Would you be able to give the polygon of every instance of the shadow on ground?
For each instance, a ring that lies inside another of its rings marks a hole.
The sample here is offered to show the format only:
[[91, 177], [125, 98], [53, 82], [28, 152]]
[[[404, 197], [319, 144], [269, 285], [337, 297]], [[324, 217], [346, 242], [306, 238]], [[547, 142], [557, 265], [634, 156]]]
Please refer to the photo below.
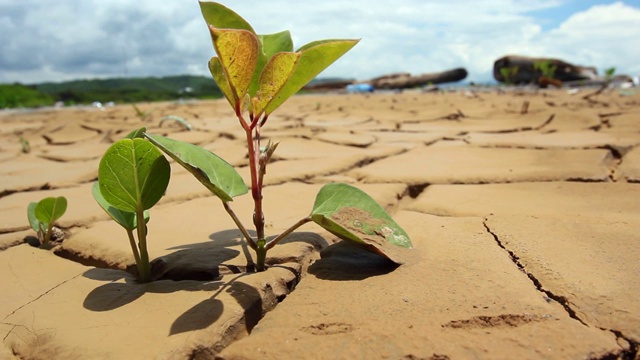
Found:
[[308, 272], [318, 278], [327, 280], [350, 281], [356, 281], [365, 279], [370, 277], [388, 274], [396, 269], [398, 265], [386, 258], [376, 254], [367, 252], [347, 242], [341, 241], [328, 247], [321, 252], [321, 259], [317, 261], [309, 267]]

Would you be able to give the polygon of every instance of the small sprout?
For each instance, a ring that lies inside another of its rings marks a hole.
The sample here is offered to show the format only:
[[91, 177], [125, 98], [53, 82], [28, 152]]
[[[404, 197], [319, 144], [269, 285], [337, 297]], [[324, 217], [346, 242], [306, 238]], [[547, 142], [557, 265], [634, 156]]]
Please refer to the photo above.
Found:
[[[148, 282], [152, 280], [152, 276], [147, 247], [147, 229], [146, 224], [149, 220], [148, 210], [158, 202], [164, 194], [168, 185], [170, 177], [170, 166], [167, 160], [157, 148], [147, 140], [137, 137], [122, 139], [110, 146], [101, 159], [98, 172], [98, 184], [94, 185], [93, 196], [101, 207], [119, 224], [126, 229], [137, 266], [139, 281]], [[137, 230], [137, 247], [133, 235], [133, 229]], [[140, 132], [135, 130], [132, 135]]]
[[616, 69], [615, 67], [610, 67], [605, 70], [605, 75], [607, 79], [608, 79], [612, 78], [615, 73]]
[[504, 80], [504, 81], [507, 85], [511, 85], [514, 84], [515, 80], [514, 80], [519, 70], [519, 66], [513, 66], [511, 67], [504, 67], [500, 68], [500, 72]]
[[273, 154], [277, 148], [280, 142], [277, 142], [273, 143], [269, 141], [266, 147], [261, 148], [260, 161], [259, 160], [261, 168], [262, 167], [266, 167], [267, 163], [269, 163], [270, 160]]
[[149, 120], [154, 110], [144, 111], [143, 111], [135, 104], [132, 105], [135, 111], [136, 115], [141, 121], [145, 121]]
[[538, 61], [534, 62], [534, 70], [537, 70], [540, 74], [537, 82], [540, 87], [545, 88], [549, 85], [557, 86], [558, 88], [562, 86], [562, 81], [555, 79], [555, 73], [557, 69], [557, 65], [552, 65], [552, 60], [546, 59], [547, 60]]
[[55, 231], [54, 224], [66, 211], [67, 207], [67, 199], [64, 197], [48, 197], [36, 202], [32, 202], [28, 205], [27, 212], [28, 219], [31, 227], [36, 233], [41, 246], [47, 246], [52, 239]]
[[557, 65], [550, 65], [552, 64], [551, 60], [546, 59], [548, 60], [538, 61], [534, 62], [534, 69], [540, 71], [541, 75], [546, 77], [550, 79], [554, 79], [555, 77], [555, 73], [557, 69]]
[[582, 97], [584, 99], [590, 101], [594, 101], [590, 98], [596, 96], [597, 96], [609, 87], [613, 81], [613, 76], [615, 73], [616, 68], [615, 67], [611, 67], [605, 70], [605, 77], [604, 81], [601, 85], [597, 90]]
[[21, 146], [21, 152], [27, 154], [25, 153], [30, 153], [31, 150], [29, 141], [27, 140], [22, 136], [20, 136], [19, 139]]

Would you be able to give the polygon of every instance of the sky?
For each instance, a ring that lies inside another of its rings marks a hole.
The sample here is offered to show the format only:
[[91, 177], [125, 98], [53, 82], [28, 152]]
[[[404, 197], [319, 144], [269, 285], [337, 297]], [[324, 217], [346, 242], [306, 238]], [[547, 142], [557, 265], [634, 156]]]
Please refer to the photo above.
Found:
[[[390, 73], [407, 72], [415, 75], [465, 67], [469, 74], [466, 81], [491, 82], [494, 60], [508, 54], [559, 58], [578, 65], [595, 66], [601, 75], [608, 67], [616, 67], [616, 74], [640, 75], [640, 0], [619, 1], [573, 0], [351, 0], [302, 1], [298, 0], [230, 0], [221, 2], [244, 17], [258, 33], [267, 34], [290, 29], [295, 49], [314, 40], [333, 38], [357, 38], [362, 40], [353, 49], [322, 73], [319, 77], [336, 77], [363, 80]], [[21, 0], [0, 0], [0, 83], [20, 83], [27, 84], [97, 78], [163, 76], [188, 74], [209, 76], [207, 62], [214, 53], [209, 34], [196, 0]]]

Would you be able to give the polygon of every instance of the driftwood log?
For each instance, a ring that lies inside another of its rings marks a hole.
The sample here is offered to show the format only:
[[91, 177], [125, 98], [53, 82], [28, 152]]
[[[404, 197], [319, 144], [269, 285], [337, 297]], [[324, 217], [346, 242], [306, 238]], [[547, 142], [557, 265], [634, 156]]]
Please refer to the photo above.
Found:
[[337, 79], [335, 80], [330, 80], [322, 81], [305, 86], [303, 90], [310, 91], [316, 91], [323, 92], [321, 91], [343, 90], [348, 85], [352, 84], [356, 81], [352, 80], [347, 80]]
[[414, 76], [409, 73], [395, 73], [389, 74], [363, 81], [337, 80], [327, 81], [306, 86], [304, 89], [310, 91], [317, 91], [340, 90], [351, 84], [368, 84], [374, 87], [374, 89], [403, 89], [423, 86], [432, 84], [433, 85], [444, 83], [461, 81], [467, 77], [467, 72], [463, 67], [436, 73], [427, 73]]
[[408, 73], [399, 73], [391, 74], [364, 81], [361, 82], [372, 85], [375, 89], [403, 89], [417, 87], [432, 84], [432, 85], [444, 83], [455, 82], [465, 79], [467, 76], [467, 72], [463, 67], [436, 73], [429, 73], [413, 76]]
[[[510, 55], [500, 58], [494, 62], [493, 75], [496, 80], [500, 82], [510, 82], [516, 84], [539, 84], [540, 79], [543, 75], [541, 70], [535, 68], [537, 63], [549, 62], [549, 66], [557, 66], [553, 78], [562, 82], [571, 81], [596, 79], [597, 75], [597, 70], [593, 67], [588, 67], [572, 64], [559, 59], [549, 58], [538, 58]], [[514, 70], [509, 79], [505, 79], [500, 69], [502, 68]]]

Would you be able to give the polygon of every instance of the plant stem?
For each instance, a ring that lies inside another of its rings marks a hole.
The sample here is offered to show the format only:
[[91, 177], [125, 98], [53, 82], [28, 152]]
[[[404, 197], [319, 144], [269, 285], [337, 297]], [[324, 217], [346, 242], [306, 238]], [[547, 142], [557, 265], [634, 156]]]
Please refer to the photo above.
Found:
[[138, 245], [140, 251], [139, 262], [137, 262], [137, 266], [139, 275], [139, 280], [142, 282], [147, 282], [151, 281], [149, 258], [147, 250], [146, 237], [146, 225], [142, 208], [140, 207], [136, 212], [137, 219], [137, 223]]
[[136, 245], [134, 236], [133, 231], [133, 229], [126, 229], [130, 244], [134, 257], [135, 261], [137, 265], [140, 263], [140, 256]]
[[257, 247], [256, 243], [241, 222], [229, 205], [228, 202], [222, 201], [224, 207], [227, 212], [233, 220], [236, 225], [238, 228], [242, 233], [250, 247], [255, 250]]
[[46, 245], [49, 243], [52, 233], [53, 224], [51, 223], [52, 224], [48, 224], [48, 226], [47, 230], [44, 235], [42, 245]]
[[254, 202], [254, 207], [253, 222], [256, 230], [257, 238], [256, 242], [249, 241], [250, 246], [255, 245], [254, 249], [256, 253], [256, 271], [264, 271], [267, 250], [264, 230], [265, 222], [262, 206], [262, 174], [266, 165], [260, 163], [261, 152], [260, 145], [260, 128], [264, 121], [261, 125], [259, 116], [255, 118], [250, 114], [250, 123], [247, 122], [242, 115], [239, 106], [236, 106], [236, 114], [245, 131], [248, 150], [251, 184], [251, 191]]
[[256, 257], [257, 255], [256, 264], [256, 271], [259, 272], [263, 271], [266, 269], [265, 264], [267, 249], [265, 246], [267, 241], [263, 240], [258, 240], [258, 242], [256, 250]]
[[250, 128], [245, 129], [247, 142], [250, 166], [251, 180], [251, 190], [254, 203], [254, 211], [253, 220], [256, 230], [258, 242], [264, 239], [264, 215], [262, 209], [262, 190], [258, 181], [258, 171], [260, 151], [260, 141], [259, 136], [254, 138], [253, 130]]
[[283, 239], [288, 235], [301, 226], [308, 222], [312, 221], [311, 217], [309, 216], [300, 220], [289, 228], [280, 234], [276, 237], [267, 242], [264, 249], [268, 250], [272, 248]]

